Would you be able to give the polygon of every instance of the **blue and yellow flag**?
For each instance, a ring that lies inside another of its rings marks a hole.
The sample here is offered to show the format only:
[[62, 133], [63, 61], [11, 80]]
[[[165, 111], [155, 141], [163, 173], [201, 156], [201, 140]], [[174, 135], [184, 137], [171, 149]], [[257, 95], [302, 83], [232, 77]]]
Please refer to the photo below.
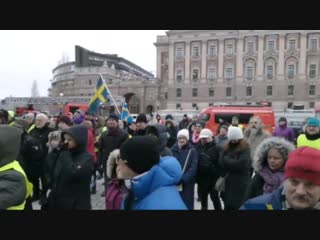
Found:
[[128, 118], [130, 115], [128, 108], [128, 106], [126, 102], [124, 102], [122, 106], [121, 119], [123, 121], [128, 121]]
[[100, 105], [109, 101], [108, 97], [109, 93], [107, 87], [103, 82], [102, 78], [100, 77], [97, 83], [95, 95], [91, 98], [89, 105], [89, 107], [88, 112], [92, 115], [96, 115], [94, 114], [98, 113]]

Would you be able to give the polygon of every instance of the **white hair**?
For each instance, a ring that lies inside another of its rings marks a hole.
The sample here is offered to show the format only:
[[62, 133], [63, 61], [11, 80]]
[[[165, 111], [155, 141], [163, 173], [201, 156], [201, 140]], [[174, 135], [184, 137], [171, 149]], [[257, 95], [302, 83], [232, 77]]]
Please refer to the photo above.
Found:
[[36, 119], [41, 120], [43, 120], [47, 122], [49, 121], [49, 119], [47, 115], [42, 113], [38, 113], [40, 114], [37, 114]]

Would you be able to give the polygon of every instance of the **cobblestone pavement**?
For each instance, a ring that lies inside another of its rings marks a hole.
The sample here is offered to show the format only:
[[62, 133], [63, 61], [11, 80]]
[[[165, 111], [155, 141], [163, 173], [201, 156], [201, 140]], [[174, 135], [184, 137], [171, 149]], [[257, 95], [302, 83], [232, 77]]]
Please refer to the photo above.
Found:
[[[103, 184], [103, 179], [97, 181], [97, 190], [96, 194], [92, 194], [91, 197], [91, 202], [93, 211], [94, 210], [105, 210], [105, 197], [101, 197], [102, 192], [104, 191]], [[201, 206], [200, 202], [197, 201], [197, 185], [195, 188], [195, 210], [200, 210]], [[38, 201], [34, 202], [33, 203], [33, 209], [36, 210], [40, 210], [40, 206]], [[209, 209], [213, 210], [213, 205], [211, 200], [209, 198], [208, 203], [208, 205]]]

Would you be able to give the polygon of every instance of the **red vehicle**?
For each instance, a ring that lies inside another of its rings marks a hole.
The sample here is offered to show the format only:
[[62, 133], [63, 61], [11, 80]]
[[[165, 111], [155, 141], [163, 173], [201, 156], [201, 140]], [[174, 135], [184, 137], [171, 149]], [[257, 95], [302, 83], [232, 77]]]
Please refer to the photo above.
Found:
[[246, 128], [248, 124], [249, 120], [252, 116], [256, 116], [260, 117], [263, 123], [263, 128], [268, 132], [272, 133], [275, 127], [275, 118], [274, 113], [271, 107], [260, 106], [234, 105], [227, 105], [223, 106], [213, 106], [202, 110], [199, 115], [199, 119], [206, 121], [206, 127], [212, 130], [214, 134], [217, 134], [217, 131], [219, 123], [219, 119], [223, 119], [230, 124], [233, 116], [238, 116], [239, 120], [239, 124], [242, 124]]
[[26, 107], [16, 107], [15, 114], [16, 116], [20, 117], [26, 114], [31, 112], [36, 113], [37, 113], [39, 112], [34, 110], [36, 109], [34, 109], [32, 104], [30, 104]]
[[88, 110], [88, 105], [86, 104], [79, 104], [73, 103], [69, 103], [65, 105], [64, 108], [63, 114], [66, 115], [70, 112], [74, 113], [76, 110], [80, 109], [84, 112], [87, 112]]

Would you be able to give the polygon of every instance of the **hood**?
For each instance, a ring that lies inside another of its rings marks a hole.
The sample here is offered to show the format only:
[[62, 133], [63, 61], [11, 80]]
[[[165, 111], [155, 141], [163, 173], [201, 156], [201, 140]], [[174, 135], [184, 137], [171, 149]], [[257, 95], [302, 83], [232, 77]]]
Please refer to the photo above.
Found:
[[[295, 149], [294, 145], [283, 138], [277, 137], [270, 137], [261, 142], [257, 147], [253, 158], [253, 167], [256, 171], [260, 171], [263, 167], [267, 165], [267, 153], [271, 148], [275, 147], [280, 150], [282, 155], [288, 156], [288, 152], [289, 153]], [[288, 160], [286, 156], [285, 161]]]
[[111, 179], [116, 177], [116, 160], [120, 155], [120, 150], [118, 149], [116, 149], [112, 151], [109, 155], [109, 157], [107, 161], [107, 174], [108, 178], [110, 178]]
[[177, 125], [175, 121], [171, 119], [167, 119], [166, 121], [165, 119], [165, 126], [167, 123], [171, 123], [174, 127]]
[[85, 151], [87, 146], [88, 133], [88, 129], [85, 127], [81, 125], [77, 125], [79, 126], [75, 126], [71, 127], [64, 132], [68, 134], [75, 140], [75, 141], [77, 144], [76, 148], [73, 150], [84, 151]]
[[20, 142], [22, 131], [18, 128], [6, 125], [0, 125], [0, 136], [6, 136], [4, 137], [0, 137], [0, 167], [9, 163], [16, 159], [19, 151], [20, 146]]
[[164, 186], [173, 186], [177, 184], [180, 180], [182, 176], [182, 170], [180, 165], [176, 158], [169, 156], [164, 157], [160, 157], [160, 163], [154, 166], [147, 172], [142, 176], [138, 178], [133, 178], [131, 181], [131, 187], [133, 191], [134, 195], [137, 199], [141, 199], [157, 189]]
[[153, 125], [157, 128], [159, 136], [160, 143], [163, 148], [167, 145], [168, 137], [169, 139], [169, 134], [167, 130], [167, 127], [165, 125], [161, 124], [155, 124], [157, 125]]

